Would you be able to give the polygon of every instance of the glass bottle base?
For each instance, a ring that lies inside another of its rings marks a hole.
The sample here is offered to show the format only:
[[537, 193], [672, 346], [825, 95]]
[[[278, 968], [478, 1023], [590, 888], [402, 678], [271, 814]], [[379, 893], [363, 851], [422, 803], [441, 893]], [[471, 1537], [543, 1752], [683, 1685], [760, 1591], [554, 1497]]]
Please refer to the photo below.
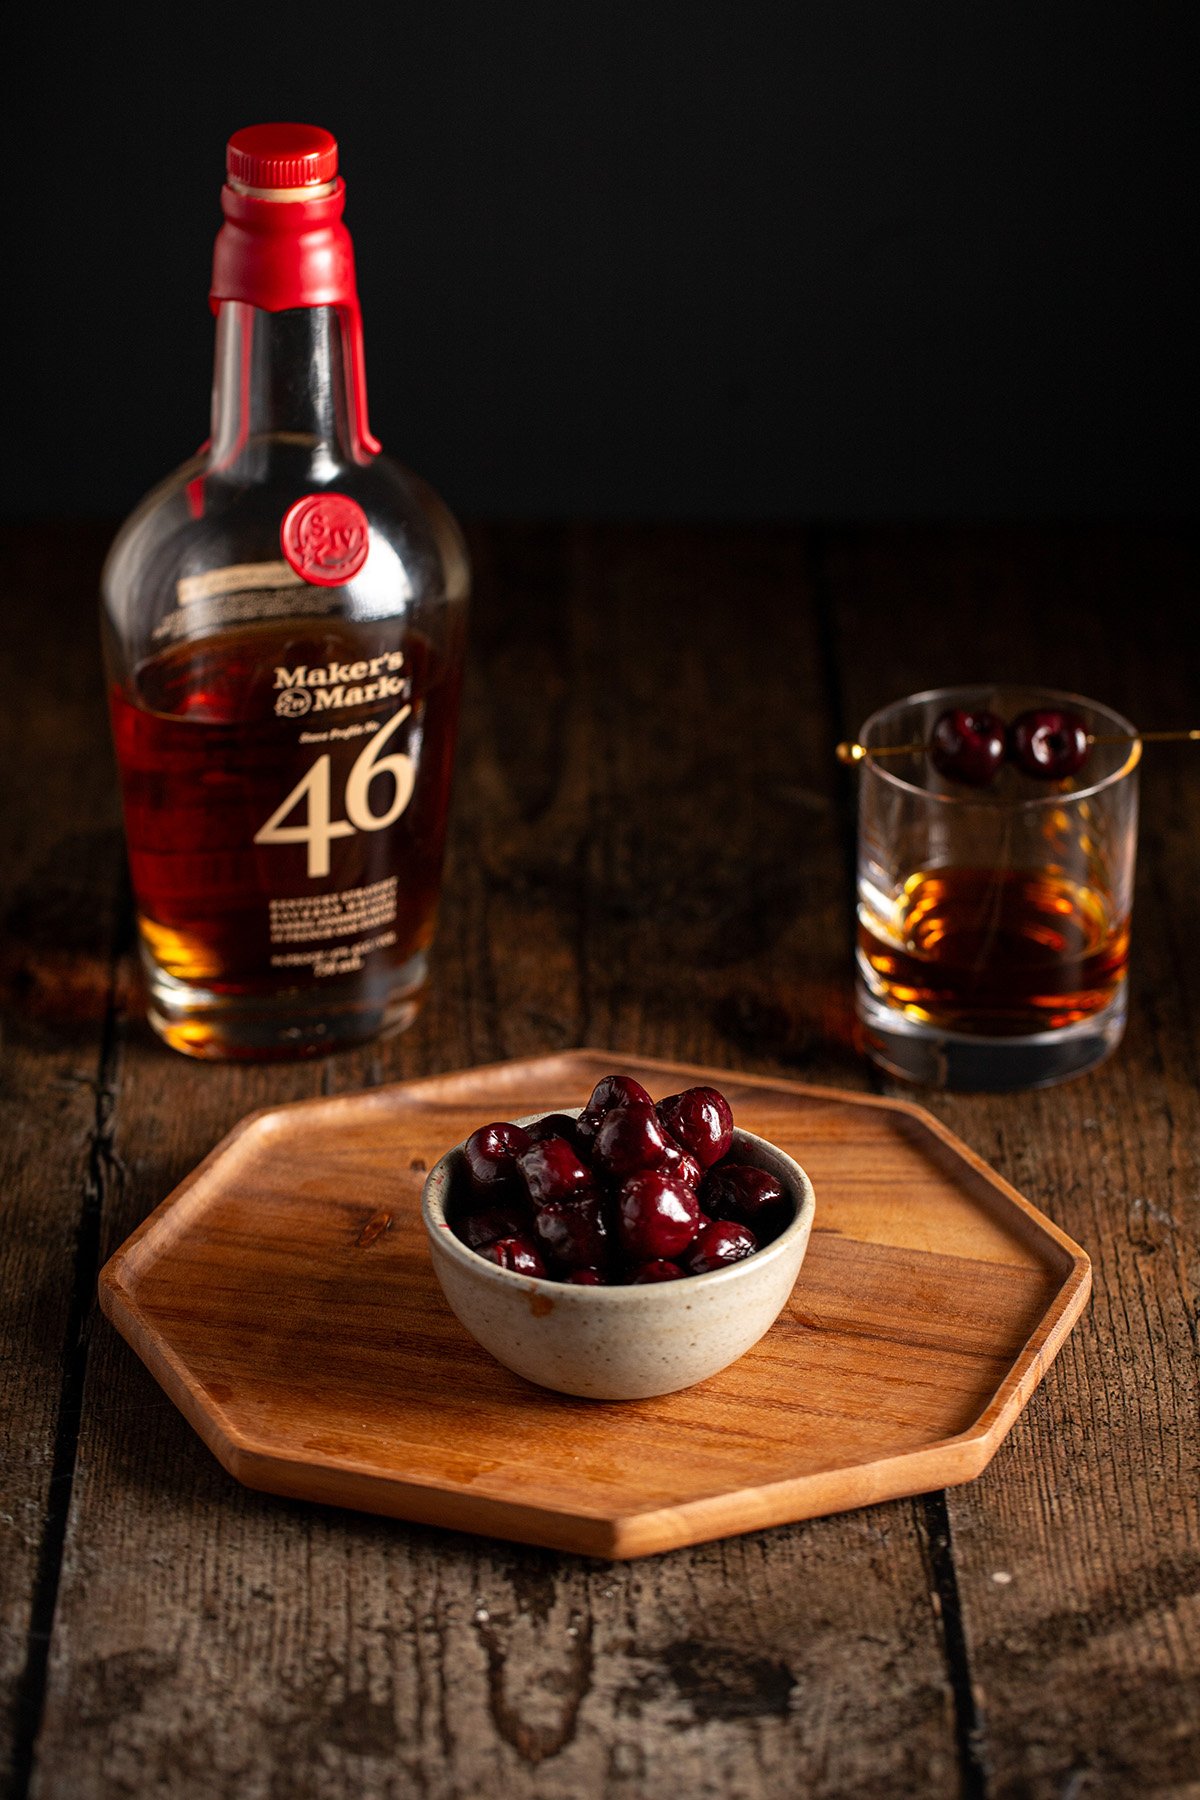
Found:
[[1106, 1008], [1091, 1017], [1068, 1026], [1023, 1037], [992, 1037], [951, 1031], [928, 1022], [913, 1020], [877, 999], [859, 980], [856, 1003], [861, 1045], [866, 1054], [889, 1075], [914, 1083], [951, 1090], [1001, 1093], [1047, 1087], [1086, 1073], [1107, 1058], [1122, 1040], [1127, 1014], [1127, 988], [1123, 982]]
[[325, 981], [301, 997], [295, 993], [270, 997], [230, 996], [182, 982], [166, 974], [143, 953], [143, 963], [148, 989], [147, 1014], [152, 1027], [171, 1048], [198, 1059], [260, 1062], [310, 1059], [364, 1044], [407, 1028], [418, 1015], [428, 977], [428, 957], [422, 950], [390, 975], [381, 992], [365, 987], [361, 974], [341, 982]]

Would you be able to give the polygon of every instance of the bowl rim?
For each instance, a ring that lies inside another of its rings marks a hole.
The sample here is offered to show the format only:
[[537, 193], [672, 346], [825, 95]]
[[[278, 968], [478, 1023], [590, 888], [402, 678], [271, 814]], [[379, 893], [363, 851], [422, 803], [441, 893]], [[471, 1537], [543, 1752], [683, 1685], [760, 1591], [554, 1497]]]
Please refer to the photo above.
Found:
[[[454, 1158], [462, 1156], [466, 1139], [447, 1150], [427, 1173], [422, 1189], [421, 1210], [433, 1251], [442, 1247], [464, 1270], [516, 1293], [544, 1292], [574, 1305], [655, 1304], [658, 1296], [693, 1292], [700, 1286], [744, 1280], [784, 1258], [801, 1234], [807, 1236], [815, 1215], [815, 1193], [808, 1173], [793, 1157], [765, 1138], [735, 1125], [734, 1141], [764, 1147], [783, 1162], [800, 1195], [794, 1218], [770, 1244], [726, 1268], [687, 1278], [685, 1289], [673, 1282], [597, 1286], [577, 1285], [503, 1269], [472, 1250], [455, 1235], [440, 1201], [433, 1199], [433, 1188]], [[525, 1127], [555, 1113], [577, 1118], [584, 1107], [551, 1107], [509, 1122]]]

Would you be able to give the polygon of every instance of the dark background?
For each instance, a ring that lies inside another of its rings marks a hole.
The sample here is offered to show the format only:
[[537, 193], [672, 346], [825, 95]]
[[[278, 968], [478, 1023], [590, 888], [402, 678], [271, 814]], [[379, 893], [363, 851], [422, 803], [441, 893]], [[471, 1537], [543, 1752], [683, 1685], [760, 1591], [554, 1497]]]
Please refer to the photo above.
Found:
[[428, 476], [463, 514], [825, 519], [1182, 518], [1196, 509], [1196, 294], [1183, 261], [1195, 231], [1196, 6], [820, 4], [423, 0], [389, 7], [102, 7], [79, 19], [44, 9], [8, 45], [10, 195], [8, 449], [0, 506], [7, 516], [120, 514], [206, 435], [211, 342], [206, 293], [226, 135], [238, 125], [279, 116], [325, 123], [340, 137], [365, 312], [372, 422], [390, 450]]

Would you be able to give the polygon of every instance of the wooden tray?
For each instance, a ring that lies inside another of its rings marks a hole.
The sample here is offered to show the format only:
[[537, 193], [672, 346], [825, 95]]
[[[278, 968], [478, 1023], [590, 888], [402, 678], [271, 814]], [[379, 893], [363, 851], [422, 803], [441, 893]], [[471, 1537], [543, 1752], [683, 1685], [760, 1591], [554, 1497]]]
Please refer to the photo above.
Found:
[[[227, 1470], [252, 1488], [606, 1557], [634, 1556], [966, 1481], [985, 1469], [1081, 1312], [1091, 1283], [1087, 1255], [915, 1104], [584, 1050], [264, 1111], [246, 1118], [141, 1226], [101, 1271], [100, 1304]], [[731, 1369], [684, 1393], [625, 1404], [577, 1400], [534, 1387], [495, 1363], [464, 1331], [445, 1304], [430, 1266], [418, 1204], [424, 1174], [442, 1152], [481, 1122], [582, 1102], [601, 1072], [632, 1072], [658, 1097], [704, 1078], [728, 1093], [740, 1123], [776, 1142], [809, 1169], [817, 1196], [816, 1229], [790, 1305], [767, 1337]]]

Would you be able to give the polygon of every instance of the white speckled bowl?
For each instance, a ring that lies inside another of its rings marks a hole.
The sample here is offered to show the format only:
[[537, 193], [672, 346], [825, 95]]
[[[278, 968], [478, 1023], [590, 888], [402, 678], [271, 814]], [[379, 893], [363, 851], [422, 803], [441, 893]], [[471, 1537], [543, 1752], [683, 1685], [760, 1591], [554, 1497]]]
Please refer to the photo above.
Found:
[[[805, 1256], [816, 1202], [807, 1174], [794, 1160], [760, 1137], [735, 1128], [733, 1147], [738, 1159], [773, 1173], [795, 1201], [795, 1217], [767, 1248], [728, 1268], [674, 1282], [636, 1286], [584, 1287], [529, 1277], [499, 1268], [468, 1248], [452, 1232], [443, 1209], [464, 1154], [460, 1144], [440, 1159], [426, 1179], [421, 1203], [435, 1271], [452, 1310], [475, 1339], [501, 1363], [534, 1383], [573, 1395], [607, 1400], [646, 1398], [688, 1387], [726, 1368], [765, 1335], [784, 1307]], [[529, 1125], [538, 1114], [515, 1122]]]

